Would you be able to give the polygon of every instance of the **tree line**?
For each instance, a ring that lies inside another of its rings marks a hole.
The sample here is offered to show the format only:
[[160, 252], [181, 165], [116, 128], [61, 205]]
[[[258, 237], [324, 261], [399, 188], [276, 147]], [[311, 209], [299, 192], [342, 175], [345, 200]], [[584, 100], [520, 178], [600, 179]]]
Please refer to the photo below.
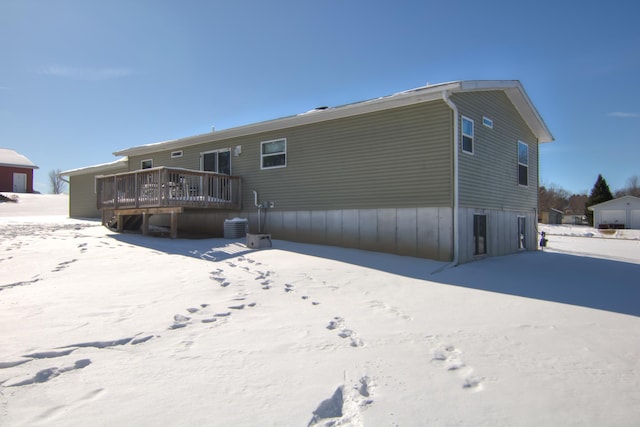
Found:
[[627, 186], [612, 193], [603, 175], [599, 175], [589, 194], [572, 194], [566, 190], [554, 184], [539, 186], [539, 211], [542, 212], [554, 209], [562, 212], [566, 214], [585, 216], [590, 225], [593, 225], [593, 212], [588, 210], [588, 207], [627, 195], [640, 197], [640, 176], [636, 175], [631, 177], [627, 180]]

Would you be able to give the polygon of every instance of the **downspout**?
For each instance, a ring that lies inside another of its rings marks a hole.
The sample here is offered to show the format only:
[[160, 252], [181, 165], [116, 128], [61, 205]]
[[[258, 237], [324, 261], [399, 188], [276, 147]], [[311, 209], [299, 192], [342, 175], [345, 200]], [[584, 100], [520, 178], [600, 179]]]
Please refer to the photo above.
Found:
[[449, 98], [450, 94], [449, 91], [444, 91], [442, 97], [444, 102], [452, 109], [454, 118], [453, 123], [453, 209], [453, 259], [451, 263], [433, 272], [436, 273], [448, 268], [457, 266], [459, 262], [459, 178], [458, 167], [459, 137], [459, 115], [457, 107]]

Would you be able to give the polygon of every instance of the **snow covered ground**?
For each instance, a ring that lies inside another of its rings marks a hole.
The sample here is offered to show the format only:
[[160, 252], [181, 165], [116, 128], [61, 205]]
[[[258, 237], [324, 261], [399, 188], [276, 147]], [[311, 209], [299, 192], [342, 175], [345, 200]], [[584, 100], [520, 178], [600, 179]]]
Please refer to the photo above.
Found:
[[435, 273], [444, 263], [355, 250], [275, 241], [272, 249], [250, 251], [239, 241], [219, 239], [177, 240], [113, 233], [96, 222], [67, 219], [65, 196], [21, 195], [18, 203], [0, 203], [0, 426], [147, 426], [257, 426], [421, 426], [425, 425], [486, 426], [635, 426], [640, 418], [640, 240], [633, 236], [581, 237], [596, 230], [543, 227], [549, 238], [549, 250], [488, 259]]

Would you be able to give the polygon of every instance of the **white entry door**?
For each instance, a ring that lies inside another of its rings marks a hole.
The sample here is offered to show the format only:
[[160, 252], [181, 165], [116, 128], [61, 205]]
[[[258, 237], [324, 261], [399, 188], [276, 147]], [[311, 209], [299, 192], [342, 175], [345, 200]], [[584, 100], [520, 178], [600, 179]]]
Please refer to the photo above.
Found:
[[27, 174], [21, 173], [13, 173], [13, 192], [18, 193], [25, 193], [27, 190]]

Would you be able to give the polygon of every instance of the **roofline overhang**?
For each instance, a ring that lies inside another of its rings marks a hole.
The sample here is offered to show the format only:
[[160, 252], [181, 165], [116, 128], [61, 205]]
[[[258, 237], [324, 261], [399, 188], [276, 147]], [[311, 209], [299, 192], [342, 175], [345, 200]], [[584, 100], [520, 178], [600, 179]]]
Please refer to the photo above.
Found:
[[39, 169], [39, 167], [34, 165], [28, 165], [14, 164], [4, 163], [0, 163], [0, 167], [9, 167], [27, 169], [33, 169], [31, 170]]
[[265, 132], [284, 129], [327, 121], [433, 101], [442, 100], [442, 94], [447, 91], [451, 93], [480, 91], [485, 90], [500, 90], [504, 91], [526, 122], [540, 143], [553, 141], [553, 137], [518, 80], [478, 80], [476, 81], [458, 81], [425, 86], [387, 96], [325, 109], [318, 109], [296, 115], [206, 133], [162, 142], [128, 148], [114, 152], [115, 156], [131, 156], [144, 155], [160, 151], [176, 150], [198, 144], [218, 141]]
[[99, 174], [105, 172], [109, 172], [122, 169], [128, 169], [128, 158], [124, 157], [113, 162], [89, 166], [81, 168], [73, 169], [65, 171], [59, 173], [58, 176], [75, 176], [91, 174]]
[[588, 207], [588, 210], [594, 211], [594, 208], [598, 207], [598, 208], [606, 205], [613, 204], [620, 201], [620, 200], [627, 199], [640, 201], [640, 197], [638, 197], [631, 195], [626, 195], [616, 198], [603, 202]]

